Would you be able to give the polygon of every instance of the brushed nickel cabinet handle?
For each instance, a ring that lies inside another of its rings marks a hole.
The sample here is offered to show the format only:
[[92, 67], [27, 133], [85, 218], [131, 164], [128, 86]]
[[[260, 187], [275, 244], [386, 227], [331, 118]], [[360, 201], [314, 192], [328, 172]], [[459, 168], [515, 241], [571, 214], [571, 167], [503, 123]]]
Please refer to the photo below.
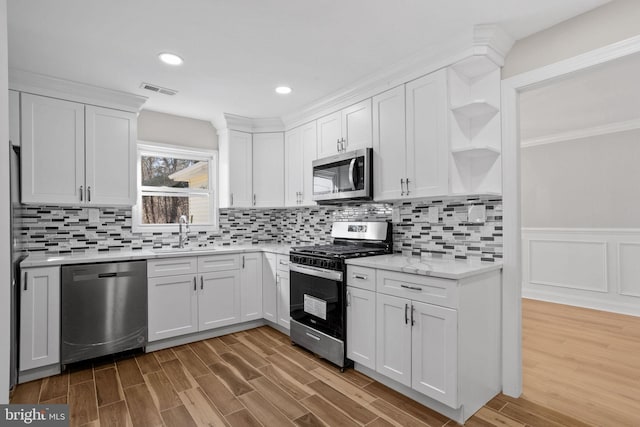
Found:
[[234, 201], [233, 197], [233, 193], [230, 193], [230, 206], [233, 206], [234, 202], [233, 199]]
[[404, 188], [404, 179], [402, 178], [400, 179], [401, 187], [401, 196], [404, 196], [405, 195]]
[[405, 312], [404, 310], [405, 318], [405, 324], [408, 324], [408, 304], [405, 304]]
[[412, 303], [411, 308], [411, 326], [414, 326], [415, 322], [414, 319], [415, 305], [414, 307]]
[[419, 287], [410, 286], [402, 284], [400, 286], [403, 288], [408, 289], [420, 291], [422, 291], [422, 289], [423, 288]]
[[90, 202], [91, 200], [91, 188], [89, 185], [87, 188], [87, 201]]
[[83, 186], [80, 186], [80, 200], [82, 203], [83, 199], [83, 190], [84, 192]]
[[409, 178], [406, 178], [406, 195], [408, 196], [410, 193], [409, 186], [409, 182], [410, 182]]
[[28, 272], [25, 271], [24, 282], [24, 291], [27, 291], [27, 286], [28, 288], [27, 282], [28, 284]]
[[201, 290], [203, 290], [203, 276], [200, 276], [201, 286]]
[[253, 204], [255, 207], [256, 203], [256, 194], [253, 194]]
[[194, 275], [193, 279], [194, 291], [197, 291], [197, 287], [196, 278]]
[[245, 266], [245, 257], [243, 254], [242, 259], [242, 267], [244, 270]]
[[346, 302], [347, 307], [351, 306], [351, 292], [349, 291], [347, 291], [347, 304]]
[[357, 279], [366, 280], [367, 278], [367, 276], [365, 275], [353, 274], [353, 277]]

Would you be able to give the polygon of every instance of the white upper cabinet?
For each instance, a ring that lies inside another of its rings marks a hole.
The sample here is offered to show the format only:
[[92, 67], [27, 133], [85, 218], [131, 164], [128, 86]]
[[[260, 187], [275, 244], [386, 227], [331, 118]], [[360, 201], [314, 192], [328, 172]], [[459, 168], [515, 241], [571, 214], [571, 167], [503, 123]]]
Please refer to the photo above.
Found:
[[21, 97], [21, 168], [22, 182], [21, 195], [23, 203], [64, 204], [79, 204], [84, 202], [85, 177], [84, 144], [84, 105], [77, 103], [23, 93]]
[[27, 203], [78, 205], [134, 205], [136, 198], [135, 161], [136, 118], [134, 113], [83, 105], [78, 103], [23, 93], [21, 97], [22, 193], [22, 202]]
[[449, 148], [447, 134], [447, 80], [446, 69], [442, 69], [406, 84], [406, 102], [407, 180], [405, 183], [405, 195], [412, 197], [421, 197], [440, 196], [448, 194], [449, 170]]
[[136, 135], [137, 119], [134, 113], [91, 106], [85, 106], [86, 124], [86, 130], [85, 145], [87, 202], [101, 205], [134, 205], [136, 201]]
[[312, 179], [312, 162], [317, 158], [316, 151], [317, 127], [315, 121], [288, 131], [285, 135], [285, 206], [315, 205], [312, 199], [313, 192]]
[[372, 118], [371, 99], [367, 99], [342, 110], [321, 118], [317, 120], [317, 130], [318, 158], [326, 157], [347, 151], [351, 151], [372, 146]]
[[252, 167], [252, 135], [248, 133], [233, 131], [229, 131], [228, 152], [229, 190], [229, 199], [227, 207], [249, 207], [253, 205], [252, 179], [253, 174]]
[[253, 135], [253, 192], [252, 205], [256, 207], [282, 207], [284, 204], [284, 136], [282, 132], [276, 132], [272, 133], [257, 133]]
[[374, 200], [391, 200], [398, 199], [405, 195], [405, 181], [407, 177], [407, 154], [405, 124], [405, 87], [402, 85], [373, 97], [373, 123], [374, 181]]

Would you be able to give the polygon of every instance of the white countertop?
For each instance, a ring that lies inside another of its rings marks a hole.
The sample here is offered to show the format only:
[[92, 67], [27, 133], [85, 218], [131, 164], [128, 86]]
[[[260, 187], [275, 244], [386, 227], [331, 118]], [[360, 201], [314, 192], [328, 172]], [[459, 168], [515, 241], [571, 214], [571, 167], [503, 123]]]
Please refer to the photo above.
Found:
[[291, 246], [282, 244], [266, 244], [262, 245], [238, 245], [203, 247], [193, 247], [185, 249], [172, 248], [135, 250], [74, 254], [50, 255], [35, 253], [30, 254], [20, 264], [22, 268], [103, 262], [124, 261], [189, 256], [257, 252], [267, 252], [285, 255], [289, 254]]
[[433, 258], [410, 257], [399, 254], [392, 254], [388, 255], [384, 255], [349, 259], [346, 261], [347, 265], [351, 265], [374, 268], [408, 273], [450, 279], [461, 279], [491, 271], [502, 269], [502, 263], [498, 262], [487, 262], [476, 260], [449, 260]]

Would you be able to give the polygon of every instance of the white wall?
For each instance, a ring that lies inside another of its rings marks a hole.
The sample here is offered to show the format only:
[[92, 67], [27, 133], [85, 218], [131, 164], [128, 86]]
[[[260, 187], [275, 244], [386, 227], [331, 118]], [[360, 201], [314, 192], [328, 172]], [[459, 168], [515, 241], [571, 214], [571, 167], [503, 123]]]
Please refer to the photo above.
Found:
[[509, 77], [569, 58], [640, 34], [640, 0], [616, 0], [610, 3], [520, 40], [516, 42], [506, 58], [503, 70], [503, 78]]
[[6, 0], [0, 0], [0, 148], [0, 278], [0, 404], [8, 403], [9, 397], [10, 336], [10, 271], [11, 267], [9, 222], [10, 218], [9, 154], [8, 105], [8, 70], [7, 47], [7, 9]]
[[522, 148], [521, 153], [522, 219], [522, 227], [599, 228], [640, 228], [640, 169], [637, 164], [640, 157], [640, 129]]
[[158, 112], [146, 110], [142, 110], [138, 117], [138, 139], [143, 141], [158, 142], [167, 144], [214, 150], [218, 150], [218, 139], [216, 130], [210, 122]]

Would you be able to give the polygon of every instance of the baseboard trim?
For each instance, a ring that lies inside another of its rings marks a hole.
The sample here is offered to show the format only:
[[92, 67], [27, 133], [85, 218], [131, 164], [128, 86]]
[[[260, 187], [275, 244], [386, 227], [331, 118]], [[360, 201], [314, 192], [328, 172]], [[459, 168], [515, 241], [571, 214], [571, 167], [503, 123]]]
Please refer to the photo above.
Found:
[[56, 364], [32, 369], [25, 371], [20, 371], [18, 374], [18, 384], [20, 384], [47, 377], [59, 374], [61, 373], [61, 364]]
[[575, 295], [563, 295], [549, 291], [524, 288], [523, 286], [522, 293], [522, 297], [524, 298], [549, 302], [609, 312], [640, 317], [640, 306], [629, 304], [621, 303], [613, 301], [595, 300]]

